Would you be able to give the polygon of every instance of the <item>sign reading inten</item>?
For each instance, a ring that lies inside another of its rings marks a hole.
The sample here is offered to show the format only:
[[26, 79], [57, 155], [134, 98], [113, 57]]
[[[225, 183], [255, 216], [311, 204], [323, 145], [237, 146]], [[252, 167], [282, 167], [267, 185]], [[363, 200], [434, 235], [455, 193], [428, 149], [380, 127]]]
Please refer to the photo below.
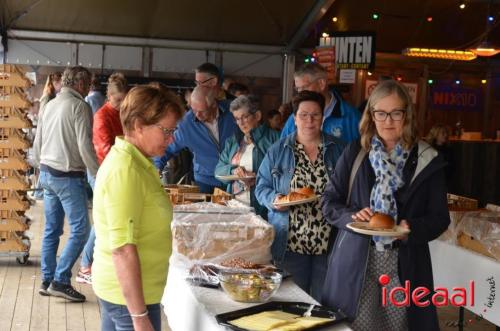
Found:
[[335, 56], [338, 69], [373, 69], [375, 66], [375, 57], [376, 53], [375, 44], [375, 33], [371, 32], [336, 32], [331, 35], [332, 36], [320, 38], [320, 47], [329, 46], [334, 46], [336, 52]]

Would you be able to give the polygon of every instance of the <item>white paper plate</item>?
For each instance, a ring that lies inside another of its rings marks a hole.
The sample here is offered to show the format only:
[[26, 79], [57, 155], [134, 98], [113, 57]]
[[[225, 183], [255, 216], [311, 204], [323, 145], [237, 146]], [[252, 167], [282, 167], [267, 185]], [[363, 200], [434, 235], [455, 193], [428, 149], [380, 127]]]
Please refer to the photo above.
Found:
[[282, 207], [298, 205], [307, 203], [312, 202], [320, 198], [319, 194], [309, 198], [288, 202], [276, 203], [272, 204], [275, 206]]
[[410, 229], [407, 229], [400, 226], [396, 226], [396, 227], [390, 230], [385, 229], [379, 230], [381, 229], [374, 229], [369, 226], [367, 222], [352, 222], [347, 224], [347, 228], [351, 229], [353, 231], [361, 234], [378, 236], [397, 237], [405, 235], [410, 233]]
[[216, 175], [215, 177], [218, 179], [226, 181], [233, 181], [243, 179], [252, 179], [256, 177], [254, 176], [250, 176], [240, 177], [236, 175]]

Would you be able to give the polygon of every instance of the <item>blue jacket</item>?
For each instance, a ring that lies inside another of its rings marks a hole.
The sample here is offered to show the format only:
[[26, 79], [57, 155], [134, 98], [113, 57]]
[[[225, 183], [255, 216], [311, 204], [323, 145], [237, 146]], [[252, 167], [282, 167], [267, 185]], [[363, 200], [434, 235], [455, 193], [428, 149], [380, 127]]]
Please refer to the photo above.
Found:
[[[346, 143], [348, 143], [359, 138], [359, 123], [361, 115], [357, 109], [342, 99], [339, 93], [332, 89], [331, 92], [336, 100], [335, 104], [332, 109], [325, 109], [324, 118], [322, 129], [324, 132], [342, 140]], [[296, 131], [295, 120], [294, 122], [293, 113], [288, 119], [281, 133], [281, 139]]]
[[[273, 202], [277, 194], [287, 195], [290, 191], [290, 184], [295, 171], [294, 147], [296, 140], [296, 133], [289, 136], [280, 140], [271, 147], [267, 153], [258, 171], [255, 194], [260, 204], [264, 206], [269, 210], [268, 217], [269, 221], [273, 226], [275, 230], [275, 237], [271, 249], [274, 261], [281, 265], [283, 261], [287, 246], [289, 222], [289, 211], [277, 211], [273, 206]], [[332, 173], [345, 145], [343, 142], [327, 134], [322, 134], [322, 139], [324, 146], [323, 153], [327, 173]]]
[[[275, 142], [279, 140], [279, 132], [271, 129], [265, 125], [261, 125], [250, 132], [252, 139], [255, 143], [255, 147], [253, 151], [252, 159], [253, 171], [257, 172], [265, 156], [267, 151]], [[236, 166], [231, 164], [232, 159], [238, 150], [240, 143], [243, 138], [243, 133], [240, 130], [227, 140], [225, 146], [215, 170], [215, 175], [231, 175]], [[250, 195], [251, 206], [254, 207], [257, 213], [264, 218], [267, 219], [267, 209], [259, 204], [255, 197], [255, 186], [251, 188]], [[228, 183], [227, 192], [232, 193], [232, 181]]]
[[[355, 159], [361, 147], [359, 141], [355, 141], [346, 148], [340, 159], [323, 195], [322, 208], [324, 218], [339, 230], [328, 264], [329, 268], [325, 279], [322, 303], [342, 310], [349, 318], [354, 319], [357, 314], [358, 306], [368, 260], [368, 253], [371, 237], [353, 232], [345, 226], [352, 221], [351, 216], [361, 209], [370, 206], [370, 193], [375, 181], [375, 174], [366, 155], [353, 181], [350, 206], [346, 204], [350, 174]], [[404, 287], [405, 279], [411, 282], [410, 294], [417, 286], [424, 286], [432, 291], [434, 288], [431, 262], [428, 242], [435, 239], [446, 230], [450, 222], [447, 201], [444, 168], [446, 164], [440, 155], [426, 143], [421, 142], [411, 150], [403, 171], [404, 186], [395, 193], [398, 210], [398, 220], [407, 219], [411, 230], [406, 241], [401, 242], [398, 255], [399, 279]], [[435, 306], [431, 304], [427, 307], [419, 308], [412, 304], [407, 310], [409, 331], [424, 330], [439, 330]]]
[[195, 181], [214, 186], [221, 186], [221, 182], [214, 178], [214, 170], [225, 143], [227, 139], [235, 133], [238, 129], [232, 114], [228, 109], [228, 103], [219, 102], [219, 115], [218, 119], [219, 139], [218, 144], [208, 128], [194, 116], [192, 110], [188, 111], [180, 122], [174, 136], [176, 140], [166, 148], [165, 156], [154, 158], [154, 163], [158, 169], [162, 169], [170, 158], [176, 155], [184, 148], [188, 148], [193, 153], [193, 171]]

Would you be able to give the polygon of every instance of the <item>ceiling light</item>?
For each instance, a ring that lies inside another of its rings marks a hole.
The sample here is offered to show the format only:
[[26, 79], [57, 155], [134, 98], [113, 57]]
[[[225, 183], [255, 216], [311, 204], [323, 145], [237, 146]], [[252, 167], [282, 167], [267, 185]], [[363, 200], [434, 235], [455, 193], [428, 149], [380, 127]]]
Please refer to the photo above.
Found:
[[338, 18], [337, 17], [333, 17], [332, 20], [333, 22], [337, 22], [338, 20]]
[[493, 22], [494, 21], [494, 17], [490, 15], [489, 17], [488, 15], [488, 20], [489, 22]]
[[488, 57], [493, 56], [499, 53], [500, 53], [500, 49], [495, 47], [485, 40], [486, 41], [481, 42], [477, 47], [469, 50], [478, 56]]
[[486, 84], [487, 82], [487, 80], [486, 79], [482, 79], [481, 82], [482, 84]]
[[465, 2], [461, 2], [459, 5], [459, 8], [463, 10], [464, 8], [465, 10], [466, 4], [465, 6]]
[[460, 85], [461, 81], [459, 80], [455, 80], [455, 84]]
[[372, 17], [374, 20], [378, 20], [379, 19], [379, 15], [377, 13], [373, 13], [372, 16]]
[[429, 79], [428, 82], [428, 84], [433, 84], [433, 79]]
[[432, 58], [450, 60], [455, 60], [468, 61], [473, 60], [478, 56], [470, 51], [463, 51], [440, 49], [418, 48], [407, 48], [402, 51], [403, 55], [407, 56], [428, 58]]

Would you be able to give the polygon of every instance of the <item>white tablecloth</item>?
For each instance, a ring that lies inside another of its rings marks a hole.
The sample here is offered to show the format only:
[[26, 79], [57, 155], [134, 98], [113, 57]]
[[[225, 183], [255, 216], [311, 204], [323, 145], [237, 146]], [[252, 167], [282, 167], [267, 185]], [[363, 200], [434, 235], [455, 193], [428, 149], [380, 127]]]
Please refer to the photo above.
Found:
[[[220, 289], [212, 289], [201, 287], [191, 286], [184, 279], [186, 273], [171, 265], [162, 301], [170, 326], [173, 331], [220, 331], [226, 329], [217, 323], [214, 316], [218, 314], [246, 308], [250, 307], [257, 304], [248, 304], [236, 302], [232, 300]], [[309, 303], [318, 303], [303, 291], [290, 279], [285, 279], [280, 288], [272, 300], [277, 301], [293, 301]], [[325, 330], [346, 331], [352, 330], [344, 323], [323, 329]]]
[[[454, 292], [452, 287], [463, 287], [467, 289], [467, 306], [463, 307], [478, 315], [482, 315], [487, 320], [500, 327], [500, 297], [499, 293], [500, 279], [500, 263], [493, 259], [463, 248], [438, 240], [436, 240], [430, 243], [430, 247], [435, 287], [447, 287], [450, 297]], [[474, 280], [475, 287], [474, 306], [471, 306], [469, 300], [469, 281]], [[493, 282], [497, 283], [496, 284], [493, 292], [492, 287]], [[494, 299], [491, 303], [492, 294]], [[486, 306], [489, 303], [491, 307]]]

